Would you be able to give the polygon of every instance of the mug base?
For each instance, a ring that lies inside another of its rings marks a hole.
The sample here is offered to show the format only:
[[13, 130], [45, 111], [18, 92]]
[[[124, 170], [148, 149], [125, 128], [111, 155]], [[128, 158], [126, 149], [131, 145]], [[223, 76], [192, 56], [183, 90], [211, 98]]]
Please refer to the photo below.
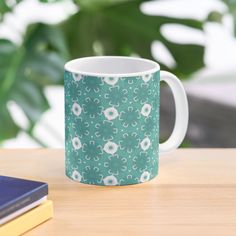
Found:
[[158, 173], [155, 174], [151, 176], [148, 180], [144, 181], [140, 182], [142, 181], [133, 182], [135, 181], [131, 182], [123, 182], [115, 184], [104, 184], [104, 183], [102, 180], [100, 183], [96, 182], [95, 184], [95, 182], [91, 182], [80, 180], [73, 178], [70, 174], [66, 172], [65, 175], [71, 180], [77, 183], [79, 183], [87, 185], [102, 186], [109, 187], [114, 186], [112, 187], [119, 186], [123, 186], [134, 185], [143, 184], [148, 182], [154, 179], [158, 176]]

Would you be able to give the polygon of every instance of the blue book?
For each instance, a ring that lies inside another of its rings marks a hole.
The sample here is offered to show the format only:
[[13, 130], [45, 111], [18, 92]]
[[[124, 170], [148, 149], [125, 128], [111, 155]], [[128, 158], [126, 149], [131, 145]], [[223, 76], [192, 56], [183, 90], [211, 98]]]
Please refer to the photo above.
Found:
[[16, 178], [5, 176], [0, 176], [0, 219], [1, 219], [37, 201], [48, 195], [48, 187], [47, 183]]

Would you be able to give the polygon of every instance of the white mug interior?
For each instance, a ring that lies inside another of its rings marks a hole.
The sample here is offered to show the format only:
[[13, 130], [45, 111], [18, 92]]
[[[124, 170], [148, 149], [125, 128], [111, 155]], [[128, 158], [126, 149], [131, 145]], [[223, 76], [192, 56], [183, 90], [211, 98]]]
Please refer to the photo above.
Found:
[[153, 73], [160, 70], [159, 64], [151, 60], [147, 59], [133, 57], [117, 56], [96, 56], [92, 57], [87, 57], [75, 59], [70, 61], [65, 64], [65, 70], [69, 71], [73, 73], [88, 75], [93, 76], [112, 76], [121, 77], [140, 76]]

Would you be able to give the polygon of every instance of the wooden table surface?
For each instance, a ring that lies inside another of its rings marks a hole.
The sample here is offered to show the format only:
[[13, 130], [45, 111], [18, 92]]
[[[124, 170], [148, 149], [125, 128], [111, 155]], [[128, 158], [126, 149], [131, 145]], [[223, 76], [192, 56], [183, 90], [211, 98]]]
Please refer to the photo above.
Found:
[[236, 149], [180, 149], [170, 154], [160, 157], [160, 167], [159, 176], [153, 180], [143, 184], [120, 187], [103, 187], [86, 185], [73, 182], [64, 175], [64, 155], [63, 150], [34, 149], [30, 150], [1, 150], [0, 151], [0, 174], [44, 181], [49, 183], [50, 199], [54, 201], [55, 217], [25, 234], [29, 236], [68, 236], [73, 235], [124, 236], [140, 235], [155, 236], [196, 236], [227, 236], [236, 235]]

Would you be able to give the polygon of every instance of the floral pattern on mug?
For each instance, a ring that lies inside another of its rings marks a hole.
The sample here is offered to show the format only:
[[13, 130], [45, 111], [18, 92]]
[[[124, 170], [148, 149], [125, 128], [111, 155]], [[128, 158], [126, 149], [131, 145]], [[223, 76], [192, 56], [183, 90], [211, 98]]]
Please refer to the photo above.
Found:
[[80, 139], [78, 137], [74, 137], [72, 140], [73, 146], [75, 150], [77, 150], [81, 148], [82, 147]]
[[112, 176], [108, 176], [103, 179], [104, 184], [106, 185], [113, 186], [118, 184], [117, 178], [115, 176], [111, 175]]
[[107, 119], [110, 120], [116, 119], [118, 116], [119, 115], [117, 109], [113, 107], [109, 107], [111, 108], [106, 108], [108, 109], [104, 110], [104, 114]]
[[75, 169], [72, 173], [72, 176], [71, 176], [73, 180], [80, 182], [82, 178], [82, 177], [78, 171], [76, 170]]
[[118, 145], [116, 143], [109, 141], [104, 145], [103, 151], [104, 150], [106, 153], [111, 154], [115, 154], [116, 153], [118, 149]]
[[82, 110], [79, 104], [75, 102], [72, 107], [72, 112], [73, 110], [74, 115], [79, 116], [81, 114]]
[[147, 137], [143, 139], [140, 143], [140, 145], [143, 151], [144, 150], [145, 151], [150, 147], [151, 143], [150, 139]]
[[106, 83], [113, 86], [118, 82], [119, 78], [120, 77], [105, 77], [104, 80]]
[[148, 117], [151, 111], [151, 107], [152, 108], [150, 104], [144, 104], [142, 108], [141, 109], [141, 114], [146, 117]]
[[72, 179], [82, 183], [111, 186], [144, 183], [157, 175], [158, 169], [159, 115], [159, 71], [152, 74], [130, 77], [99, 77], [75, 74], [65, 71], [65, 122], [66, 138], [65, 142], [66, 148], [66, 174]]
[[148, 171], [144, 171], [141, 175], [140, 180], [141, 183], [143, 183], [149, 180], [150, 178], [150, 173]]

